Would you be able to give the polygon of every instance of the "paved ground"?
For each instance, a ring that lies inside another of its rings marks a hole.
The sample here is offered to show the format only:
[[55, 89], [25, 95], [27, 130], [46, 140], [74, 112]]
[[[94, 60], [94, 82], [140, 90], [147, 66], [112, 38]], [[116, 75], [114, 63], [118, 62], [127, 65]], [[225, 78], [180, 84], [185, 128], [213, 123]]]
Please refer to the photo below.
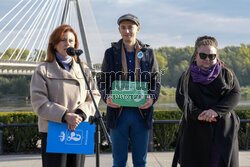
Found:
[[[0, 167], [41, 167], [41, 156], [38, 154], [23, 154], [19, 155], [0, 155]], [[148, 163], [147, 166], [150, 167], [171, 167], [172, 158], [173, 156], [173, 152], [155, 152], [153, 153], [148, 153], [148, 160], [147, 158]], [[239, 153], [240, 157], [240, 167], [250, 167], [250, 151], [242, 151]], [[100, 159], [100, 167], [112, 167], [112, 155], [109, 153], [104, 153], [106, 154], [101, 154]], [[88, 155], [86, 159], [85, 167], [95, 167], [95, 156], [93, 155]], [[133, 167], [132, 165], [131, 154], [129, 154], [129, 157], [127, 167]]]

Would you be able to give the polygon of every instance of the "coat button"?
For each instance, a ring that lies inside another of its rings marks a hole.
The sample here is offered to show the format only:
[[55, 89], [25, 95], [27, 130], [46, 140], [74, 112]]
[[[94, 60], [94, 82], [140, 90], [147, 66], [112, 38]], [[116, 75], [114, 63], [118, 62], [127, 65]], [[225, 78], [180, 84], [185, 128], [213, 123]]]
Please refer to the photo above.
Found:
[[80, 102], [80, 101], [78, 101], [77, 103], [79, 106]]

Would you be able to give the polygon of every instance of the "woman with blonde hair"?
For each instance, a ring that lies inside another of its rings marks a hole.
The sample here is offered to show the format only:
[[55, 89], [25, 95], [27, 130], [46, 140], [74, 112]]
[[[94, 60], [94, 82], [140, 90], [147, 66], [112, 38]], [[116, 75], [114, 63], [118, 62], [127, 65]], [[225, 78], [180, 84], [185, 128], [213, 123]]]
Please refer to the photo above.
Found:
[[189, 68], [180, 78], [176, 92], [176, 102], [178, 106], [183, 112], [183, 116], [179, 131], [179, 136], [172, 166], [176, 167], [178, 162], [181, 167], [239, 167], [238, 154], [238, 139], [239, 119], [234, 110], [238, 103], [240, 98], [240, 87], [237, 79], [233, 72], [220, 60], [217, 52], [218, 42], [214, 37], [208, 36], [202, 36], [196, 40], [194, 53], [191, 59]]

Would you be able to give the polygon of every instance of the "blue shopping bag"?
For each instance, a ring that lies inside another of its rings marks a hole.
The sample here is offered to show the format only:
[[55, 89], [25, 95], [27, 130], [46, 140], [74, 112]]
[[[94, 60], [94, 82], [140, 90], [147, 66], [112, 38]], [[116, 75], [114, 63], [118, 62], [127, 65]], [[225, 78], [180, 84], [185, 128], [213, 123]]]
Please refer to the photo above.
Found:
[[94, 154], [94, 139], [95, 125], [90, 125], [89, 122], [83, 122], [79, 124], [75, 130], [75, 131], [68, 130], [67, 128], [67, 124], [65, 123], [58, 123], [50, 121], [49, 122], [48, 134], [47, 141], [47, 145], [46, 152], [55, 153], [64, 153], [85, 154]]

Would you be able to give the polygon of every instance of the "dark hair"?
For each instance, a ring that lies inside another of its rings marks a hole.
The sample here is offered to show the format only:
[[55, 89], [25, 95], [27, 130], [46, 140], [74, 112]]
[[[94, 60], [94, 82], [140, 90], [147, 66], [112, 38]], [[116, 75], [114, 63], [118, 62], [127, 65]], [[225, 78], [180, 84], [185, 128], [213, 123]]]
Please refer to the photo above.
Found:
[[65, 32], [69, 32], [68, 31], [73, 33], [75, 37], [75, 44], [74, 48], [77, 49], [78, 49], [79, 45], [79, 43], [76, 32], [75, 32], [71, 26], [67, 25], [62, 25], [58, 27], [52, 32], [51, 36], [50, 34], [49, 42], [47, 50], [47, 57], [45, 61], [46, 62], [52, 62], [55, 58], [55, 54], [56, 50], [55, 49], [55, 45], [57, 45], [62, 39]]

